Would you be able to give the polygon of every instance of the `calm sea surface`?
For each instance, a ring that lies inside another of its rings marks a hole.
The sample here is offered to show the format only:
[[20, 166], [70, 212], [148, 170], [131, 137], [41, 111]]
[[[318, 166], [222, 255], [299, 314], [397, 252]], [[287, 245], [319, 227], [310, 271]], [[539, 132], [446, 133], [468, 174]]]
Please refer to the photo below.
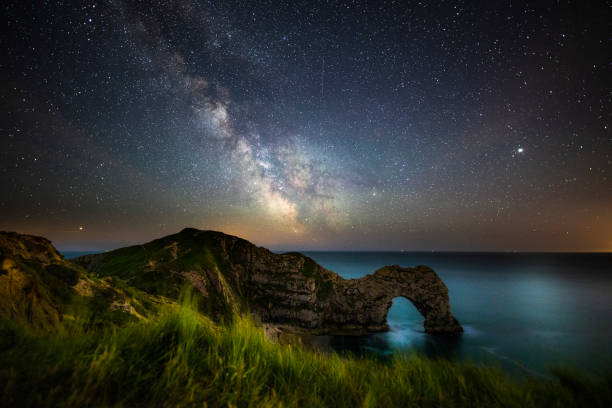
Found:
[[373, 272], [381, 266], [397, 264], [403, 266], [427, 265], [435, 270], [448, 287], [452, 311], [466, 331], [456, 338], [427, 335], [423, 329], [423, 318], [406, 298], [396, 298], [387, 316], [391, 331], [362, 337], [324, 336], [320, 342], [340, 351], [389, 355], [395, 351], [406, 351], [432, 356], [496, 364], [513, 373], [529, 372], [535, 375], [548, 375], [548, 367], [568, 365], [593, 374], [612, 372], [612, 254], [417, 253], [387, 252], [306, 252], [321, 265], [347, 278], [358, 278]]
[[90, 254], [94, 254], [104, 252], [102, 251], [59, 251], [68, 259], [75, 258], [81, 256]]
[[[592, 374], [604, 374], [612, 371], [612, 254], [423, 253], [405, 252], [305, 252], [320, 264], [346, 278], [359, 278], [385, 265], [415, 266], [423, 264], [432, 267], [446, 284], [449, 290], [452, 311], [466, 331], [460, 336], [450, 337], [427, 335], [423, 329], [423, 318], [406, 298], [395, 298], [388, 316], [390, 331], [361, 337], [339, 336], [320, 336], [320, 343], [341, 352], [368, 353], [384, 357], [397, 351], [418, 353], [423, 355], [495, 364], [512, 373], [526, 373], [547, 376], [551, 366], [571, 366]], [[91, 252], [64, 252], [68, 258]]]

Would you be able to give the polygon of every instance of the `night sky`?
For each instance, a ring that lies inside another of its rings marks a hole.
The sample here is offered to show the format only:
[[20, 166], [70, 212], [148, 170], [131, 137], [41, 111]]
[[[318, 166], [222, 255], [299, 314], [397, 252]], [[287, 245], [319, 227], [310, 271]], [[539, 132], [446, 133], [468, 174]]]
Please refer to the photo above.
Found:
[[47, 236], [61, 249], [104, 249], [151, 240], [189, 226], [224, 231], [274, 249], [565, 251], [612, 250], [612, 9], [604, 2], [416, 2], [398, 1], [354, 2], [136, 1], [6, 1], [2, 6], [7, 22], [2, 39], [1, 82], [0, 229]]

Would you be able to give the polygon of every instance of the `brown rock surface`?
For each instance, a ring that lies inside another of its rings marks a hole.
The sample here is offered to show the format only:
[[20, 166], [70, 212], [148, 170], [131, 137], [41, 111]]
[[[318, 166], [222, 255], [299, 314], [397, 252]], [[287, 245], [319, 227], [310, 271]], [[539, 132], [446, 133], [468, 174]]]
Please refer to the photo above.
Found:
[[462, 328], [451, 313], [447, 288], [434, 271], [427, 267], [403, 268], [397, 265], [382, 267], [370, 275], [357, 279], [344, 279], [335, 273], [322, 267], [310, 258], [298, 253], [277, 254], [239, 238], [218, 232], [186, 229], [181, 232], [146, 244], [79, 258], [74, 261], [101, 277], [116, 274], [129, 284], [151, 293], [158, 290], [167, 296], [176, 296], [185, 281], [190, 282], [203, 297], [208, 299], [221, 309], [249, 311], [263, 322], [294, 327], [316, 334], [359, 334], [388, 330], [387, 315], [393, 298], [401, 296], [410, 300], [424, 317], [424, 329], [430, 333], [446, 333], [461, 332]]

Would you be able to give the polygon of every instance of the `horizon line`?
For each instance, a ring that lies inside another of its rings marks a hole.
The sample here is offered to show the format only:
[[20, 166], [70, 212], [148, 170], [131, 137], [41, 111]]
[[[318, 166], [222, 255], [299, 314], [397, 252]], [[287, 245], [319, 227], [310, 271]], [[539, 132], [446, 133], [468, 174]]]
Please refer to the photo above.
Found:
[[[459, 253], [473, 254], [475, 253], [484, 254], [612, 254], [612, 250], [572, 250], [568, 251], [558, 250], [449, 250], [445, 249], [441, 250], [408, 250], [386, 249], [275, 249], [263, 247], [275, 253], [282, 253], [299, 252], [303, 253], [314, 252], [325, 252], [336, 253], [340, 252], [347, 253], [357, 253], [361, 252], [376, 253]], [[63, 249], [57, 248], [60, 253], [67, 252], [98, 253], [109, 252], [131, 246], [143, 245], [141, 244], [135, 244], [131, 245], [123, 246], [110, 249]]]

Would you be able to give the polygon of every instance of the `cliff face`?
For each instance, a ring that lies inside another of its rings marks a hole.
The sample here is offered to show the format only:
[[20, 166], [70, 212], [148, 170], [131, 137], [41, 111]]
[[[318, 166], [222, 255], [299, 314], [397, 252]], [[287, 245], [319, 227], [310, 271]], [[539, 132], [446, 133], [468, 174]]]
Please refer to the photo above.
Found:
[[97, 276], [115, 275], [123, 279], [129, 284], [147, 292], [172, 297], [177, 296], [183, 284], [188, 282], [206, 299], [209, 309], [218, 312], [230, 310], [250, 311], [264, 322], [293, 326], [316, 334], [331, 333], [363, 334], [388, 329], [386, 318], [393, 298], [400, 296], [408, 298], [425, 318], [425, 331], [432, 333], [461, 332], [462, 328], [451, 313], [447, 288], [434, 271], [427, 267], [403, 268], [396, 265], [381, 268], [372, 274], [359, 279], [346, 280], [319, 265], [311, 259], [299, 253], [276, 254], [252, 244], [245, 240], [218, 232], [187, 229], [177, 233], [146, 244], [78, 258], [73, 260]]

